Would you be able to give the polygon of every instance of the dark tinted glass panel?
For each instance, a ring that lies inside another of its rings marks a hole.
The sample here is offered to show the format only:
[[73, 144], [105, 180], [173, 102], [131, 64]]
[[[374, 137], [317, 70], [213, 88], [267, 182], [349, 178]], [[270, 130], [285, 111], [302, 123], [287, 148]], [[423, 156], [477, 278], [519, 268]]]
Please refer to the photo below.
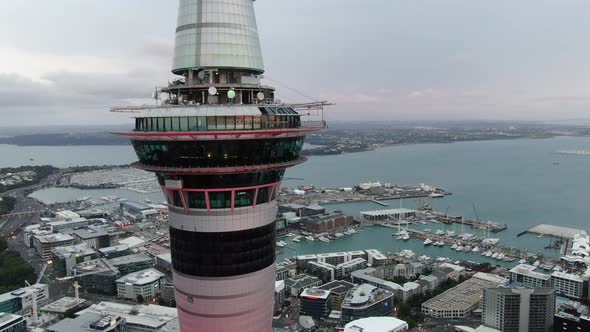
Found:
[[242, 190], [240, 191], [236, 191], [235, 194], [235, 201], [234, 206], [237, 207], [235, 208], [252, 206], [254, 198], [255, 190]]
[[174, 191], [173, 194], [173, 205], [180, 207], [184, 206], [182, 204], [182, 203], [180, 195], [178, 191]]
[[165, 180], [168, 179], [175, 180], [182, 179], [184, 188], [191, 189], [231, 188], [232, 187], [247, 187], [273, 183], [281, 181], [285, 172], [284, 170], [276, 170], [271, 171], [237, 174], [211, 175], [200, 175], [190, 176], [186, 175], [174, 177], [163, 173], [157, 174], [160, 185], [165, 185]]
[[219, 167], [253, 165], [269, 164], [292, 161], [298, 158], [303, 146], [304, 137], [269, 140], [219, 141], [165, 142], [146, 142], [134, 141], [133, 145], [140, 160], [144, 165], [171, 167], [189, 168], [208, 167]]
[[229, 191], [227, 192], [213, 192], [209, 193], [209, 197], [210, 205], [212, 209], [222, 209], [231, 208], [231, 192]]
[[258, 195], [256, 200], [256, 204], [263, 204], [268, 203], [269, 199], [269, 188], [261, 188], [260, 190], [259, 188]]
[[249, 230], [235, 232], [215, 233], [197, 233], [170, 228], [171, 246], [172, 259], [175, 270], [187, 275], [205, 277], [220, 277], [241, 275], [258, 271], [274, 264], [276, 247], [275, 236], [275, 223], [266, 226]]
[[206, 206], [205, 193], [201, 192], [189, 192], [188, 194], [189, 208], [194, 209], [206, 209]]

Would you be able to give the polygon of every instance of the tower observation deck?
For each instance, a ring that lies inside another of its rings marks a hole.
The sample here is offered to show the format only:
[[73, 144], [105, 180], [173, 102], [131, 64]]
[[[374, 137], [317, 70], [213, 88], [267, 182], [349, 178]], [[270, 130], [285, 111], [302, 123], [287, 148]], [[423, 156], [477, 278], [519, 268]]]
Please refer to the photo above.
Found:
[[213, 332], [236, 331], [252, 332], [271, 331], [273, 309], [276, 260], [275, 222], [277, 211], [276, 200], [286, 168], [302, 163], [306, 159], [300, 155], [306, 134], [324, 129], [323, 108], [328, 102], [285, 104], [275, 98], [273, 87], [261, 85], [261, 76], [264, 70], [254, 11], [253, 0], [180, 0], [173, 71], [180, 78], [166, 87], [158, 88], [155, 95], [160, 103], [154, 106], [116, 107], [112, 111], [133, 113], [135, 127], [132, 131], [116, 133], [130, 138], [139, 159], [133, 166], [155, 173], [169, 206], [171, 249], [176, 300], [182, 332], [209, 331]]

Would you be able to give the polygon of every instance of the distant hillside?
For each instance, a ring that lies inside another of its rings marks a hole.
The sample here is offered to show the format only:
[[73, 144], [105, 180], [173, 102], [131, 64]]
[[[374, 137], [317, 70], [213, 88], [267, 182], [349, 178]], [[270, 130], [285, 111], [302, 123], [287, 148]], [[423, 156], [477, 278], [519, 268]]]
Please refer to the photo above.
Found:
[[8, 144], [22, 146], [72, 146], [95, 145], [126, 145], [130, 144], [127, 137], [116, 136], [109, 133], [63, 133], [61, 134], [42, 134], [22, 135], [11, 137], [0, 138], [0, 144]]

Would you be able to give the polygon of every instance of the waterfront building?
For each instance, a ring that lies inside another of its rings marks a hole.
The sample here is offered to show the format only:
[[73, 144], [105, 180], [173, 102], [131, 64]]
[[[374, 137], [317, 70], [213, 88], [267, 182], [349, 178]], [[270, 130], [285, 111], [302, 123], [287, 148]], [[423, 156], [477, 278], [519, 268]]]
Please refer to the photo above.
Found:
[[511, 282], [516, 282], [524, 284], [532, 287], [541, 288], [551, 287], [551, 276], [540, 272], [536, 272], [536, 267], [531, 265], [524, 264], [520, 264], [510, 270], [510, 278]]
[[406, 332], [410, 329], [406, 322], [393, 317], [371, 317], [356, 320], [346, 324], [344, 328], [344, 332]]
[[52, 249], [53, 259], [52, 257], [53, 265], [53, 271], [60, 277], [71, 275], [73, 267], [82, 262], [93, 260], [97, 258], [97, 252], [85, 243], [64, 247], [59, 247]]
[[286, 297], [286, 289], [284, 280], [279, 280], [281, 281], [275, 281], [275, 292], [274, 309], [274, 313], [279, 313], [285, 301]]
[[362, 250], [358, 250], [356, 251], [350, 251], [348, 252], [349, 258], [349, 260], [352, 260], [358, 258], [362, 258], [366, 260], [368, 259], [368, 256], [366, 252]]
[[148, 205], [142, 203], [131, 201], [125, 201], [120, 203], [120, 208], [124, 211], [125, 215], [131, 218], [136, 221], [140, 221], [161, 214], [157, 210]]
[[335, 253], [327, 253], [317, 254], [317, 261], [323, 263], [327, 263], [333, 265], [337, 265], [348, 261], [349, 256], [347, 252], [337, 252]]
[[85, 229], [81, 229], [75, 230], [72, 234], [75, 240], [75, 244], [86, 243], [90, 247], [94, 249], [98, 249], [108, 247], [110, 246], [110, 237], [108, 233], [101, 229], [95, 228], [89, 228]]
[[296, 266], [299, 272], [300, 271], [305, 271], [308, 266], [308, 262], [309, 263], [313, 261], [318, 261], [318, 256], [314, 254], [309, 254], [311, 255], [300, 255], [296, 257]]
[[421, 263], [406, 263], [408, 264], [403, 264], [387, 265], [382, 267], [383, 273], [383, 277], [387, 279], [391, 279], [397, 277], [411, 278], [415, 277], [419, 274], [422, 274], [425, 269], [425, 265]]
[[353, 271], [359, 270], [367, 268], [367, 260], [360, 258], [355, 258], [348, 261], [337, 265], [335, 268], [335, 278], [339, 280], [345, 279], [349, 279]]
[[74, 238], [70, 235], [59, 233], [52, 233], [54, 234], [42, 235], [37, 235], [33, 236], [33, 240], [35, 249], [38, 255], [42, 258], [47, 261], [51, 260], [52, 256], [52, 249], [59, 247], [70, 246], [74, 244]]
[[288, 295], [294, 296], [298, 296], [302, 293], [304, 289], [318, 287], [323, 284], [319, 278], [305, 274], [299, 274], [299, 275], [285, 279], [286, 290]]
[[6, 313], [0, 313], [0, 332], [27, 332], [27, 324], [23, 316]]
[[293, 204], [290, 203], [286, 204], [280, 204], [278, 213], [290, 213], [288, 212], [294, 213], [296, 217], [305, 217], [324, 214], [326, 210], [323, 206], [314, 204], [315, 205], [309, 205], [307, 206], [299, 204]]
[[399, 209], [390, 209], [369, 211], [365, 211], [361, 212], [361, 218], [366, 221], [374, 222], [378, 222], [397, 221], [401, 218], [401, 219], [405, 219], [417, 216], [417, 211], [403, 208]]
[[568, 298], [573, 299], [578, 301], [587, 299], [589, 293], [588, 291], [589, 279], [588, 275], [577, 275], [565, 272], [559, 272], [557, 271], [552, 273], [550, 277], [551, 287], [554, 287], [556, 290], [558, 295], [564, 296]]
[[[307, 160], [300, 155], [306, 134], [325, 128], [321, 112], [325, 102], [289, 105], [275, 99], [275, 89], [260, 83], [264, 70], [254, 11], [254, 0], [202, 1], [180, 0], [176, 42], [172, 72], [182, 77], [157, 91], [156, 95], [165, 97], [161, 105], [120, 108], [112, 110], [134, 112], [135, 126], [133, 131], [119, 134], [129, 136], [139, 160], [135, 167], [155, 173], [166, 197], [169, 208], [170, 242], [177, 307], [182, 331], [203, 330], [269, 331], [272, 323], [276, 260], [275, 221], [277, 214], [276, 201], [285, 170]], [[316, 117], [316, 121], [309, 121], [309, 115]]]
[[354, 218], [351, 216], [347, 216], [341, 213], [337, 212], [319, 214], [301, 218], [299, 222], [299, 226], [304, 230], [309, 232], [316, 233], [334, 232], [338, 229], [343, 229], [354, 224]]
[[426, 315], [436, 318], [469, 318], [475, 310], [479, 307], [480, 300], [483, 294], [483, 290], [487, 288], [494, 288], [507, 285], [509, 280], [496, 275], [486, 273], [478, 272], [471, 278], [456, 286], [429, 300], [422, 304], [422, 312]]
[[366, 250], [367, 255], [368, 265], [375, 267], [381, 266], [386, 264], [388, 260], [386, 256], [382, 254], [379, 250], [373, 249], [368, 249], [370, 250]]
[[334, 265], [328, 263], [312, 261], [313, 262], [309, 262], [308, 267], [305, 272], [311, 275], [318, 277], [323, 283], [331, 281], [335, 279], [335, 269]]
[[438, 265], [435, 272], [438, 271], [444, 272], [447, 276], [444, 278], [445, 282], [449, 278], [457, 281], [461, 278], [460, 277], [465, 275], [467, 271], [465, 267], [459, 265], [448, 263], [443, 263]]
[[106, 315], [97, 313], [86, 313], [75, 318], [67, 318], [47, 328], [47, 332], [126, 332], [126, 320], [119, 316]]
[[120, 303], [108, 302], [100, 302], [89, 307], [75, 314], [79, 316], [89, 313], [104, 315], [120, 316], [125, 319], [125, 332], [152, 332], [179, 331], [172, 328], [178, 324], [178, 315], [176, 309], [157, 305], [132, 305]]
[[161, 294], [161, 283], [164, 278], [164, 274], [152, 268], [128, 274], [116, 280], [117, 286], [117, 294], [119, 298], [134, 300], [138, 300], [140, 296], [144, 300], [148, 301], [156, 299]]
[[109, 263], [113, 266], [117, 268], [121, 275], [125, 275], [136, 272], [151, 268], [154, 266], [154, 259], [150, 255], [143, 253], [135, 254], [113, 258], [109, 259]]
[[505, 332], [549, 332], [553, 330], [553, 323], [555, 312], [555, 290], [552, 288], [489, 288], [484, 290], [481, 307], [482, 311], [482, 324], [487, 327], [493, 328]]
[[336, 280], [325, 284], [319, 287], [319, 289], [330, 291], [331, 294], [330, 299], [330, 309], [334, 311], [340, 311], [342, 303], [346, 295], [355, 285], [349, 282], [340, 280]]
[[394, 295], [392, 292], [367, 284], [361, 284], [353, 288], [348, 292], [343, 301], [341, 306], [342, 316], [342, 325], [352, 321], [363, 318], [379, 316], [386, 316], [392, 314], [394, 309]]
[[590, 331], [590, 317], [582, 315], [575, 315], [564, 312], [559, 312], [555, 314], [554, 321], [554, 332], [575, 332]]
[[317, 319], [321, 319], [325, 318], [329, 315], [330, 309], [330, 291], [324, 290], [317, 288], [307, 288], [301, 293], [300, 297], [300, 315], [308, 316]]

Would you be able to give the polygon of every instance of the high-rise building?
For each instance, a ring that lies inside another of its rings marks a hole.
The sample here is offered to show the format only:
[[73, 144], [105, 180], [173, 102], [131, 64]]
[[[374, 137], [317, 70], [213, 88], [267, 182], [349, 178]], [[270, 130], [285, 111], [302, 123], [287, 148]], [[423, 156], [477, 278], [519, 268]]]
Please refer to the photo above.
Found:
[[182, 331], [270, 331], [272, 323], [276, 251], [275, 233], [276, 199], [285, 170], [306, 160], [300, 154], [306, 134], [323, 129], [322, 108], [328, 103], [286, 104], [275, 98], [275, 88], [260, 84], [264, 69], [254, 10], [253, 0], [180, 0], [173, 66], [172, 72], [181, 77], [155, 93], [156, 101], [162, 100], [161, 105], [119, 108], [112, 111], [135, 111], [135, 130], [124, 134], [130, 137], [139, 159], [136, 167], [156, 174], [169, 205], [171, 250], [176, 301]]
[[485, 289], [482, 302], [482, 322], [484, 326], [506, 332], [548, 332], [553, 330], [553, 323], [555, 312], [555, 289], [551, 288], [492, 288]]

